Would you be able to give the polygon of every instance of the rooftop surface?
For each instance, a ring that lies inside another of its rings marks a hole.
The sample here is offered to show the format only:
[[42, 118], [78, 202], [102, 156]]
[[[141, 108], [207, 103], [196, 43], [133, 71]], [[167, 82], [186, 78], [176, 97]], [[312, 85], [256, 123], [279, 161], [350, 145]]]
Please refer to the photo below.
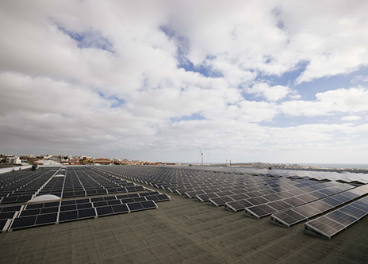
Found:
[[126, 214], [27, 229], [0, 234], [1, 263], [212, 263], [351, 263], [367, 263], [368, 255], [368, 217], [364, 218], [359, 222], [337, 235], [331, 240], [326, 240], [308, 235], [303, 232], [304, 222], [289, 228], [284, 228], [271, 224], [268, 217], [258, 220], [245, 217], [243, 213], [234, 213], [224, 210], [223, 207], [215, 208], [206, 203], [202, 203], [169, 193], [172, 197], [172, 201], [160, 203], [158, 209]]

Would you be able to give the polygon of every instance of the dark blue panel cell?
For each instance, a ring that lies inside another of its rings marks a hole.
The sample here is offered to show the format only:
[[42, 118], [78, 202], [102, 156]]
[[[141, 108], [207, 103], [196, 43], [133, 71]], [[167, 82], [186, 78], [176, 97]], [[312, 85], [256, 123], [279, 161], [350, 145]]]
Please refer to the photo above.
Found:
[[144, 209], [141, 203], [139, 202], [136, 202], [132, 203], [128, 203], [127, 205], [130, 211], [132, 212], [137, 211], [144, 210]]
[[41, 214], [37, 216], [37, 219], [35, 225], [44, 225], [56, 223], [57, 219], [57, 213], [51, 213], [49, 214]]
[[76, 205], [64, 205], [66, 206], [61, 206], [60, 208], [60, 212], [69, 211], [76, 210]]
[[36, 221], [37, 216], [27, 216], [23, 217], [15, 218], [12, 224], [11, 225], [10, 229], [19, 229], [34, 226], [34, 225]]
[[76, 204], [76, 200], [68, 200], [66, 201], [61, 201], [61, 206], [68, 205], [75, 205]]
[[97, 215], [100, 216], [109, 215], [113, 214], [113, 210], [111, 206], [107, 206], [103, 207], [100, 207], [96, 208], [97, 211]]
[[128, 192], [134, 192], [135, 190], [135, 186], [127, 186], [126, 188]]
[[122, 204], [120, 205], [113, 205], [111, 206], [113, 210], [113, 211], [115, 214], [122, 213], [128, 213], [129, 211], [129, 209], [126, 204]]
[[8, 220], [6, 219], [0, 219], [0, 231], [3, 230], [3, 229], [5, 226]]
[[133, 198], [134, 202], [138, 202], [147, 201], [145, 197], [135, 197], [137, 198]]
[[101, 207], [106, 206], [109, 204], [105, 201], [100, 201], [102, 202], [94, 202], [93, 205], [95, 207]]
[[170, 197], [168, 195], [164, 194], [161, 194], [157, 195], [158, 201], [161, 201], [159, 202], [164, 201], [170, 201]]
[[15, 203], [18, 197], [19, 196], [14, 196], [10, 197], [4, 197], [1, 201], [2, 204], [9, 203]]
[[21, 215], [22, 217], [25, 216], [38, 215], [39, 214], [41, 209], [32, 209], [30, 210], [25, 210], [21, 212]]
[[157, 205], [152, 201], [142, 201], [144, 202], [140, 202], [144, 209], [156, 209], [157, 207]]
[[12, 212], [19, 211], [21, 207], [20, 205], [18, 206], [13, 206], [3, 207], [1, 212]]
[[350, 215], [358, 219], [362, 218], [363, 217], [367, 214], [367, 212], [362, 210], [355, 207], [351, 204], [348, 205], [343, 207], [339, 210]]
[[335, 221], [345, 226], [348, 226], [352, 224], [358, 220], [358, 219], [343, 212], [339, 210], [336, 210], [326, 215], [326, 217]]
[[111, 200], [106, 202], [110, 205], [114, 205], [121, 204], [121, 201], [119, 200]]
[[44, 203], [44, 207], [55, 207], [59, 206], [60, 202], [51, 202], [47, 203]]
[[139, 185], [137, 186], [135, 186], [135, 191], [144, 191], [144, 187]]
[[72, 210], [74, 211], [70, 211], [60, 212], [59, 215], [59, 222], [73, 221], [74, 220], [78, 219], [78, 214], [77, 210]]
[[57, 213], [59, 209], [59, 207], [49, 207], [47, 208], [43, 208], [41, 209], [40, 214], [46, 214], [53, 213]]
[[32, 209], [39, 209], [43, 208], [43, 203], [40, 203], [36, 204], [28, 204], [26, 208], [27, 210]]
[[17, 202], [17, 203], [21, 202], [25, 202], [29, 201], [32, 197], [32, 195], [22, 195], [18, 197]]
[[86, 198], [88, 199], [80, 199], [76, 200], [76, 204], [90, 203], [90, 199]]
[[105, 196], [107, 197], [103, 197], [105, 201], [114, 200], [116, 200], [116, 197], [114, 196]]
[[139, 197], [139, 194], [137, 193], [134, 193], [126, 195], [129, 197], [127, 198], [132, 198]]
[[107, 193], [105, 189], [97, 189], [96, 192], [98, 194], [106, 194]]
[[130, 203], [134, 202], [134, 199], [130, 198], [125, 198], [127, 199], [121, 199], [121, 203]]
[[78, 210], [81, 209], [92, 208], [92, 203], [85, 203], [83, 204], [77, 204], [77, 208]]
[[16, 212], [1, 212], [0, 215], [0, 219], [12, 219], [14, 217], [15, 213]]
[[102, 197], [97, 197], [95, 198], [91, 198], [91, 202], [97, 202], [104, 201], [104, 198]]
[[89, 208], [91, 209], [86, 209], [78, 210], [78, 219], [91, 218], [92, 218], [96, 217], [96, 213], [94, 208]]

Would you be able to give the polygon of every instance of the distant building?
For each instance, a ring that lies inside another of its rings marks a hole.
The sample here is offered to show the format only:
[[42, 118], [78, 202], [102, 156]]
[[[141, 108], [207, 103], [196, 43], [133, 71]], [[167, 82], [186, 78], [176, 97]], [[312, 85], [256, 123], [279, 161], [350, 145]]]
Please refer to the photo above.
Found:
[[103, 158], [97, 158], [99, 159], [94, 159], [94, 163], [96, 164], [105, 165], [112, 165], [113, 163], [114, 162], [109, 159]]
[[11, 156], [6, 158], [6, 163], [9, 164], [21, 164], [21, 159], [17, 156]]

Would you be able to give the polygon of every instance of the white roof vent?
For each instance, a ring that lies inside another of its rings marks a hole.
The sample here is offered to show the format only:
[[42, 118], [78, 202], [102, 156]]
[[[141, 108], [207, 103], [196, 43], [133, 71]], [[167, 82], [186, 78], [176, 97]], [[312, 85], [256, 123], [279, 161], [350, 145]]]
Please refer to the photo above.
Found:
[[40, 203], [56, 201], [62, 200], [60, 199], [62, 198], [55, 195], [40, 195], [42, 196], [38, 196], [34, 198], [33, 198], [26, 203]]

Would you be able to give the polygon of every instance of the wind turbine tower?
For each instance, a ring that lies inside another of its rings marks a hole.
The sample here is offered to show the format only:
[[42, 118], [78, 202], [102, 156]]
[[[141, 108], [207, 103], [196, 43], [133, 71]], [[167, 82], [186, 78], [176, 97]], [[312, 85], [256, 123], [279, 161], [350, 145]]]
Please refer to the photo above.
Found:
[[199, 161], [200, 157], [202, 160], [202, 166], [204, 163], [204, 154], [201, 149], [199, 145], [198, 147], [200, 151], [200, 155], [197, 161]]

